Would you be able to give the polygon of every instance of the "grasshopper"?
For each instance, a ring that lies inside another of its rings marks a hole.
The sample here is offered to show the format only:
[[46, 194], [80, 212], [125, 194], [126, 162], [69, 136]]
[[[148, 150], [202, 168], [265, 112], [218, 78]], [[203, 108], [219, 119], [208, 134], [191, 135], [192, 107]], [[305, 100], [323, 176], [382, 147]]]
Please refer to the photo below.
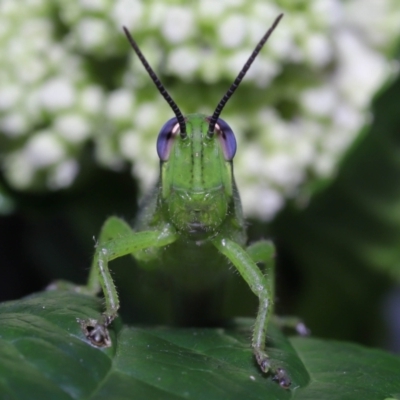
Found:
[[[112, 260], [131, 253], [142, 266], [156, 263], [185, 289], [196, 292], [214, 285], [231, 264], [235, 267], [260, 301], [251, 343], [256, 361], [264, 373], [270, 372], [283, 388], [290, 387], [290, 380], [285, 370], [272, 364], [265, 350], [267, 326], [273, 310], [273, 245], [267, 241], [260, 241], [246, 247], [246, 232], [238, 190], [234, 178], [232, 161], [236, 151], [236, 140], [231, 127], [219, 117], [224, 107], [235, 91], [283, 15], [281, 13], [259, 42], [233, 83], [218, 104], [212, 116], [200, 114], [191, 114], [184, 116], [156, 75], [127, 29], [123, 28], [132, 47], [157, 88], [175, 114], [161, 129], [157, 141], [157, 152], [160, 159], [160, 177], [140, 212], [133, 229], [124, 221], [116, 217], [108, 218], [103, 225], [97, 245], [86, 289], [89, 293], [97, 293], [102, 289], [105, 299], [105, 312], [100, 320], [79, 321], [91, 343], [97, 346], [110, 346], [107, 328], [115, 318], [120, 305], [116, 288], [107, 264]], [[261, 271], [257, 263], [263, 263], [265, 270]]]

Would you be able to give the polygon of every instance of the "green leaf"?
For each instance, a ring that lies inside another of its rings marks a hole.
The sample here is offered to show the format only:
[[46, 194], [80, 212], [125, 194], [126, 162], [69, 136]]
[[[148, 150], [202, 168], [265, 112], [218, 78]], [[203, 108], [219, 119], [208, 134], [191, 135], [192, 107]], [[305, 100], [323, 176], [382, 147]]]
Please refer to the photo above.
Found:
[[75, 318], [97, 318], [101, 310], [101, 300], [95, 298], [68, 292], [43, 292], [18, 301], [0, 304], [0, 399], [41, 399], [193, 399], [334, 399], [380, 399], [399, 398], [400, 388], [400, 359], [381, 351], [368, 349], [354, 344], [324, 341], [310, 338], [287, 338], [273, 326], [269, 331], [269, 352], [273, 361], [289, 371], [293, 382], [290, 390], [284, 390], [268, 376], [262, 374], [255, 363], [251, 353], [248, 327], [242, 323], [231, 329], [177, 329], [157, 327], [147, 328], [122, 326], [120, 319], [115, 322], [111, 335], [113, 346], [107, 349], [95, 348], [88, 343]]

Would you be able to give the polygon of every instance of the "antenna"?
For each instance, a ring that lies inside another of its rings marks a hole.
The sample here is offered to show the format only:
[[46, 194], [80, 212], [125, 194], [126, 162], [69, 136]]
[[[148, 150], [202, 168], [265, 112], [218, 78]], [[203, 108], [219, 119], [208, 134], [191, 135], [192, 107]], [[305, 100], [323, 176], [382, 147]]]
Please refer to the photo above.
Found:
[[173, 111], [178, 121], [180, 128], [180, 135], [183, 139], [187, 136], [186, 132], [186, 128], [185, 119], [183, 115], [177, 105], [171, 97], [151, 67], [141, 51], [138, 46], [136, 42], [131, 35], [125, 26], [122, 27], [126, 35], [129, 42], [148, 73], [150, 77], [160, 93], [164, 98], [167, 102]]
[[224, 95], [218, 104], [213, 114], [210, 118], [209, 123], [208, 136], [212, 136], [214, 133], [215, 125], [224, 107], [235, 91], [239, 85], [246, 74], [248, 70], [270, 36], [280, 21], [284, 14], [280, 14], [275, 20], [272, 26], [268, 30], [259, 42], [246, 62], [236, 78], [228, 90]]

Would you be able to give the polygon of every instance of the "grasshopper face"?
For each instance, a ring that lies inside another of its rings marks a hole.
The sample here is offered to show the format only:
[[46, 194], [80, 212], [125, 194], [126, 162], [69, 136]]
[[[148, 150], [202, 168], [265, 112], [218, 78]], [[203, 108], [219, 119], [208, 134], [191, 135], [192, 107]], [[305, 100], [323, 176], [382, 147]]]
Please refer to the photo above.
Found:
[[236, 141], [232, 130], [226, 122], [219, 118], [212, 135], [208, 134], [209, 126], [209, 118], [201, 114], [192, 114], [185, 117], [186, 133], [183, 137], [179, 133], [180, 127], [176, 117], [169, 120], [160, 131], [157, 143], [157, 149], [161, 162], [162, 202], [165, 203], [170, 220], [178, 230], [195, 235], [215, 231], [224, 221], [227, 216], [232, 201], [233, 185], [232, 160], [236, 151]]

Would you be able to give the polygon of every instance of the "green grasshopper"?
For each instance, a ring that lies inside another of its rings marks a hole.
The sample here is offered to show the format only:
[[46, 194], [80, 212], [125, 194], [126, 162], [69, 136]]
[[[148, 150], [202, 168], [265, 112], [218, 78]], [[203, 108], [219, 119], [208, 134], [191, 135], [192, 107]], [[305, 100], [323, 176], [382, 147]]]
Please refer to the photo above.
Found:
[[[290, 387], [290, 380], [284, 370], [273, 365], [265, 350], [267, 326], [273, 310], [273, 248], [271, 242], [261, 241], [246, 247], [246, 232], [238, 190], [234, 181], [232, 160], [236, 151], [235, 135], [229, 125], [219, 117], [224, 107], [239, 85], [248, 70], [282, 17], [281, 13], [262, 38], [236, 78], [217, 106], [211, 117], [201, 114], [189, 114], [185, 118], [150, 66], [125, 26], [124, 31], [131, 45], [157, 88], [176, 115], [162, 127], [157, 140], [157, 150], [160, 161], [160, 178], [141, 210], [133, 229], [124, 221], [115, 217], [108, 218], [102, 228], [96, 248], [93, 262], [86, 289], [89, 293], [97, 293], [101, 287], [105, 298], [105, 311], [101, 320], [79, 321], [92, 344], [100, 347], [110, 345], [107, 328], [116, 317], [119, 306], [117, 291], [107, 264], [112, 260], [131, 253], [142, 266], [156, 263], [185, 289], [196, 292], [214, 286], [231, 264], [235, 267], [260, 301], [251, 342], [256, 361], [263, 372], [272, 372], [274, 379], [284, 388]], [[265, 270], [261, 271], [257, 263], [263, 263]]]

